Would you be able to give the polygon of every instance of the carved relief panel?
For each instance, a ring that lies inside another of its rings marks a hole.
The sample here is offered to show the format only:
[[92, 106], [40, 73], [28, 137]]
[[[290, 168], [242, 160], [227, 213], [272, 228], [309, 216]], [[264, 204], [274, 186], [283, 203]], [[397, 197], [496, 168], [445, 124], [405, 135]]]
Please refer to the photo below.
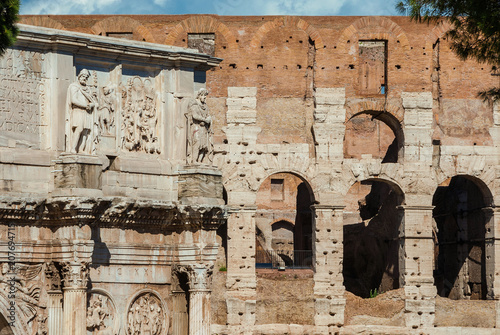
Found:
[[116, 151], [116, 111], [118, 104], [118, 98], [116, 85], [112, 83], [112, 79], [108, 68], [91, 67], [80, 65], [77, 68], [77, 79], [69, 86], [67, 94], [66, 127], [66, 151], [73, 153], [77, 153], [94, 154], [98, 151]]
[[47, 76], [46, 71], [45, 54], [39, 52], [11, 49], [7, 49], [5, 53], [0, 59], [0, 146], [20, 146], [36, 148], [40, 148], [40, 127], [42, 114], [46, 113], [47, 90], [46, 85]]
[[115, 335], [119, 333], [120, 321], [116, 311], [116, 307], [112, 299], [106, 293], [99, 290], [93, 290], [88, 294], [87, 319], [86, 317], [87, 333], [88, 335], [99, 334]]
[[145, 292], [136, 297], [128, 309], [126, 325], [126, 335], [140, 335], [145, 334], [156, 335], [165, 334], [168, 329], [168, 318], [162, 302], [158, 296], [151, 292]]
[[44, 272], [44, 264], [35, 264], [31, 265], [19, 263], [14, 266], [10, 263], [1, 263], [0, 287], [0, 295], [6, 301], [16, 301], [16, 306], [20, 311], [17, 317], [19, 321], [25, 323], [21, 326], [32, 328], [35, 334], [42, 334], [46, 328], [46, 318], [45, 291], [43, 290]]
[[159, 130], [160, 120], [159, 96], [155, 87], [155, 78], [147, 76], [129, 75], [122, 75], [121, 92], [121, 149], [130, 152], [139, 152], [151, 154], [161, 154]]

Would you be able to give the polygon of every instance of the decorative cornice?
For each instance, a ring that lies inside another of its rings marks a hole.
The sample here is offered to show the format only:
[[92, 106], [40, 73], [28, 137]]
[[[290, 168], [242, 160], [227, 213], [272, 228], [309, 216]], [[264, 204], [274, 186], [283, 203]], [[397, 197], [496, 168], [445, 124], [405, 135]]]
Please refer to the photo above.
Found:
[[215, 229], [226, 220], [225, 206], [211, 205], [179, 205], [175, 203], [155, 200], [144, 200], [125, 198], [105, 198], [75, 197], [33, 198], [0, 197], [0, 222], [20, 224], [59, 225], [89, 225], [131, 227], [155, 226], [160, 229], [174, 230], [188, 225], [205, 229]]
[[156, 44], [144, 42], [120, 39], [66, 31], [59, 30], [55, 29], [18, 24], [20, 30], [17, 40], [16, 46], [27, 45], [40, 48], [44, 50], [63, 50], [72, 51], [78, 54], [83, 54], [97, 51], [101, 54], [106, 54], [115, 59], [119, 57], [132, 58], [148, 58], [152, 60], [156, 60], [162, 63], [171, 62], [177, 66], [182, 62], [191, 62], [203, 67], [212, 67], [217, 65], [223, 60], [200, 53], [197, 50]]

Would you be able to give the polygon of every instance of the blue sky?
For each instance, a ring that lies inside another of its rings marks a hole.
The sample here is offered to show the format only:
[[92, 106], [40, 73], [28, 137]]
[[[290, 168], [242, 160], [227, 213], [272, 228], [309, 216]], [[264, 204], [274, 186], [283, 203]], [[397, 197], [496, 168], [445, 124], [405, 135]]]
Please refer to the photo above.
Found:
[[203, 0], [145, 0], [141, 1], [135, 0], [21, 0], [20, 14], [147, 14], [207, 14], [230, 15], [360, 15], [399, 15], [395, 9], [396, 0], [328, 0], [324, 1], [310, 0], [215, 0], [211, 1]]

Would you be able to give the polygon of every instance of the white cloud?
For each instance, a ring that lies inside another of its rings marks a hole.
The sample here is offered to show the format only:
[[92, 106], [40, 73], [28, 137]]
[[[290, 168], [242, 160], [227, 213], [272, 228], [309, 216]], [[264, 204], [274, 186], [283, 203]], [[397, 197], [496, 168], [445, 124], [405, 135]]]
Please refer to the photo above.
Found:
[[22, 1], [20, 10], [21, 14], [51, 14], [55, 15], [60, 14], [92, 14], [99, 13], [107, 7], [114, 5], [120, 2], [120, 0], [49, 0], [51, 1], [43, 0], [33, 0], [29, 1]]

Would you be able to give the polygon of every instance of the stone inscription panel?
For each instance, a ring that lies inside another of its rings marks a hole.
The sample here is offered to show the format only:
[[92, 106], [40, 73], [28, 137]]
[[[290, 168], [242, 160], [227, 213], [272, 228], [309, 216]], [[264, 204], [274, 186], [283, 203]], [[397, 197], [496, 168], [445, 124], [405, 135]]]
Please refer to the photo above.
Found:
[[38, 148], [40, 147], [40, 134], [41, 116], [45, 113], [46, 103], [46, 85], [43, 83], [46, 78], [44, 68], [45, 54], [32, 51], [8, 49], [0, 60], [0, 146], [20, 146]]
[[123, 265], [118, 266], [108, 266], [90, 267], [90, 278], [93, 282], [110, 283], [140, 283], [163, 284], [170, 283], [171, 273], [170, 267], [166, 266], [153, 266], [131, 265]]

